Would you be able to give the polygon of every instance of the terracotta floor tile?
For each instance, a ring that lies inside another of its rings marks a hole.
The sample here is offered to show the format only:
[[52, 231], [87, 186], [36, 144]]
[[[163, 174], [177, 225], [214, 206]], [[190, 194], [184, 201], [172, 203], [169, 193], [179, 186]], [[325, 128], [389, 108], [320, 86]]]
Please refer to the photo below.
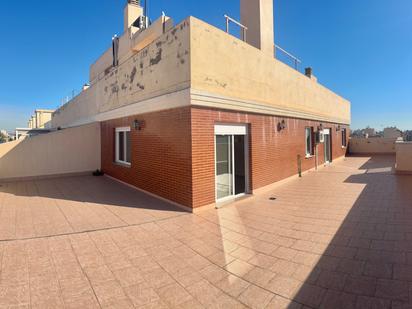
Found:
[[[346, 308], [404, 308], [410, 305], [412, 217], [412, 176], [393, 174], [394, 156], [349, 157], [305, 174], [300, 178], [277, 185], [217, 210], [212, 209], [194, 214], [183, 212], [169, 204], [108, 179], [84, 176], [6, 183], [0, 187], [0, 261], [0, 306], [15, 306], [37, 308], [69, 308], [203, 308], [235, 308], [268, 306], [268, 308]], [[24, 241], [15, 240], [20, 236], [32, 238]], [[70, 233], [63, 236], [57, 233]]]
[[275, 295], [271, 293], [266, 290], [263, 289], [253, 285], [250, 285], [238, 298], [239, 300], [246, 305], [251, 308], [264, 308], [267, 306], [274, 296]]
[[132, 286], [127, 287], [124, 289], [127, 295], [131, 300], [133, 303], [135, 307], [139, 307], [153, 303], [159, 301], [160, 299], [158, 295], [153, 288], [148, 285], [144, 283]]
[[157, 293], [162, 300], [164, 302], [170, 306], [175, 307], [181, 304], [188, 302], [192, 299], [192, 297], [182, 286], [177, 283], [173, 283], [171, 284], [157, 289]]
[[385, 279], [378, 279], [377, 284], [375, 296], [395, 300], [408, 302], [409, 298], [409, 287], [408, 282], [404, 281], [393, 280]]
[[202, 304], [202, 305], [207, 306], [213, 303], [222, 293], [221, 291], [212, 285], [207, 281], [205, 279], [187, 287], [188, 292], [198, 301]]
[[233, 275], [228, 275], [230, 276], [226, 277], [215, 283], [216, 288], [217, 287], [226, 293], [236, 298], [247, 288], [249, 287], [250, 283], [238, 277]]

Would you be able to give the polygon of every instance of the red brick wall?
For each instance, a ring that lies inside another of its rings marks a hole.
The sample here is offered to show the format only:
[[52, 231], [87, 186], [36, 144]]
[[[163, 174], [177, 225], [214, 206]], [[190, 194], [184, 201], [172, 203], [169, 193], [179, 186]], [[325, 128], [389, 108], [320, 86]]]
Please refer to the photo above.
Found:
[[[192, 165], [193, 187], [193, 208], [213, 203], [215, 199], [214, 136], [214, 125], [219, 122], [228, 123], [249, 123], [250, 137], [249, 142], [250, 164], [250, 185], [253, 190], [283, 179], [298, 173], [297, 164], [297, 154], [302, 156], [302, 170], [307, 170], [315, 167], [315, 157], [305, 159], [305, 127], [310, 126], [316, 130], [320, 122], [252, 114], [231, 112], [198, 108], [192, 108], [191, 112], [192, 132]], [[341, 132], [336, 130], [336, 125], [322, 122], [324, 128], [331, 128], [332, 144], [332, 160], [344, 155], [346, 150], [341, 148]], [[318, 146], [319, 164], [324, 163], [324, 149], [322, 144]], [[278, 133], [277, 124], [285, 118], [287, 128]]]
[[[320, 122], [226, 111], [187, 107], [102, 122], [101, 126], [102, 142], [102, 169], [109, 175], [140, 188], [183, 205], [195, 208], [214, 203], [215, 199], [214, 125], [218, 122], [249, 124], [250, 185], [253, 190], [297, 174], [297, 154], [302, 156], [302, 169], [307, 170], [315, 166], [315, 158], [305, 159], [305, 126], [311, 126], [316, 129]], [[114, 132], [116, 127], [131, 126], [135, 119], [145, 120], [145, 127], [140, 131], [131, 129], [132, 147], [132, 163], [130, 168], [114, 163]], [[332, 160], [344, 156], [346, 150], [341, 148], [341, 132], [337, 131], [335, 125], [322, 122], [324, 128], [331, 128], [332, 140]], [[319, 165], [324, 162], [323, 145], [318, 145]], [[277, 124], [285, 118], [287, 128], [278, 133]]]
[[[105, 173], [132, 185], [183, 205], [192, 205], [191, 178], [191, 149], [190, 126], [190, 108], [181, 108], [118, 119], [102, 122], [101, 126], [102, 160], [102, 168]], [[114, 144], [114, 137], [115, 127], [131, 126], [132, 152], [131, 167], [122, 166], [115, 163]], [[141, 130], [134, 130], [132, 123], [136, 119], [145, 121], [145, 127]]]

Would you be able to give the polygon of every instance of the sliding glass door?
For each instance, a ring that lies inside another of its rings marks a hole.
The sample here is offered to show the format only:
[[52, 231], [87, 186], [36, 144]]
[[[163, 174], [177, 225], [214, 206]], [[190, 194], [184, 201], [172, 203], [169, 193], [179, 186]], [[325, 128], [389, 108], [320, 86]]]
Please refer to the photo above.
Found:
[[223, 198], [229, 196], [233, 195], [233, 171], [232, 150], [233, 136], [229, 135], [216, 135], [216, 192], [218, 200]]
[[216, 149], [215, 154], [216, 184], [216, 199], [217, 201], [247, 193], [248, 184], [248, 158], [247, 135], [247, 125], [236, 125], [224, 124], [222, 125], [215, 125], [215, 145]]

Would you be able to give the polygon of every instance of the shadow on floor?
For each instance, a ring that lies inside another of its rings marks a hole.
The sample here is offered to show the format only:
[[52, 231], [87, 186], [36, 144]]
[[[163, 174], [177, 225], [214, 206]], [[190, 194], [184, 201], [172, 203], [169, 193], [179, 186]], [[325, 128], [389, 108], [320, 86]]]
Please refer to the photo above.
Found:
[[[394, 162], [394, 156], [374, 156], [358, 169], [367, 171], [364, 173], [354, 174], [344, 180], [344, 184], [360, 184], [364, 187], [339, 228], [303, 285], [298, 291], [293, 298], [298, 303], [314, 308], [412, 308], [412, 299], [410, 293], [412, 278], [412, 264], [412, 177], [393, 174]], [[296, 308], [297, 303], [293, 303], [288, 308]]]
[[2, 183], [0, 187], [0, 192], [11, 194], [20, 197], [38, 197], [50, 199], [73, 201], [74, 202], [112, 206], [116, 206], [133, 208], [179, 212], [185, 213], [185, 211], [169, 202], [162, 200], [140, 191], [115, 181], [107, 177], [78, 176], [66, 177], [37, 180]]

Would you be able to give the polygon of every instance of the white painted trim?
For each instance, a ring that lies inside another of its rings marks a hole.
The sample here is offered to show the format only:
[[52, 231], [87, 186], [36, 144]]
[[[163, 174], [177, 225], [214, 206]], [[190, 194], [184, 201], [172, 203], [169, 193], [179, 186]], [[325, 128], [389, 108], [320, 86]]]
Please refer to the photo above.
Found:
[[346, 128], [342, 128], [340, 132], [341, 138], [341, 142], [342, 148], [346, 148], [348, 144], [347, 131], [347, 129]]
[[[131, 162], [120, 160], [119, 157], [120, 153], [119, 152], [119, 133], [124, 133], [129, 132], [131, 131], [130, 127], [117, 127], [115, 130], [115, 163], [121, 164], [122, 165], [126, 165], [124, 166], [129, 167], [131, 166]], [[127, 154], [127, 134], [123, 134], [123, 152], [126, 160]]]
[[[215, 124], [214, 147], [215, 183], [215, 199], [216, 203], [224, 202], [247, 194], [251, 191], [249, 177], [250, 173], [249, 168], [249, 143], [248, 124]], [[231, 140], [231, 152], [232, 178], [232, 194], [228, 196], [218, 199], [217, 196], [217, 180], [216, 157], [216, 135], [223, 135], [230, 136]], [[234, 135], [240, 135], [245, 136], [244, 141], [245, 168], [245, 192], [235, 195], [235, 166], [234, 143]]]
[[295, 110], [276, 107], [266, 105], [259, 102], [242, 100], [218, 95], [186, 87], [186, 88], [133, 103], [108, 111], [89, 116], [84, 117], [67, 125], [63, 124], [56, 124], [62, 128], [79, 126], [95, 122], [100, 122], [108, 120], [126, 117], [131, 115], [135, 115], [147, 113], [188, 106], [197, 106], [246, 112], [288, 117], [334, 123], [346, 125], [350, 124], [347, 120], [330, 117], [297, 111]]
[[[313, 127], [305, 127], [305, 157], [308, 158], [312, 156], [313, 155], [312, 152], [314, 142], [313, 139]], [[307, 151], [308, 146], [307, 143], [307, 133], [308, 129], [310, 131], [309, 135], [310, 139], [310, 149], [311, 149], [309, 153]]]
[[312, 113], [298, 111], [296, 110], [279, 107], [269, 106], [260, 102], [254, 101], [244, 100], [218, 95], [203, 91], [191, 88], [191, 105], [196, 106], [201, 106], [222, 109], [264, 114], [294, 118], [334, 123], [347, 125], [351, 124], [347, 120], [319, 115]]
[[116, 127], [116, 132], [130, 132], [131, 130], [131, 128], [129, 127], [118, 127], [117, 129]]
[[215, 127], [215, 135], [247, 135], [247, 124], [240, 124], [242, 125], [236, 124], [216, 124]]
[[[332, 161], [333, 160], [332, 155], [332, 135], [331, 133], [332, 129], [331, 128], [327, 128], [323, 130], [323, 133], [325, 137], [324, 144], [324, 158], [325, 164], [330, 164]], [[329, 149], [327, 149], [326, 144], [326, 136], [328, 136], [329, 140]], [[326, 160], [326, 155], [328, 151], [329, 160]]]
[[108, 111], [89, 116], [84, 117], [67, 125], [59, 125], [63, 128], [79, 126], [95, 122], [99, 122], [136, 115], [182, 107], [190, 105], [190, 88], [185, 88], [185, 89], [166, 94], [161, 95], [148, 99], [136, 102]]

